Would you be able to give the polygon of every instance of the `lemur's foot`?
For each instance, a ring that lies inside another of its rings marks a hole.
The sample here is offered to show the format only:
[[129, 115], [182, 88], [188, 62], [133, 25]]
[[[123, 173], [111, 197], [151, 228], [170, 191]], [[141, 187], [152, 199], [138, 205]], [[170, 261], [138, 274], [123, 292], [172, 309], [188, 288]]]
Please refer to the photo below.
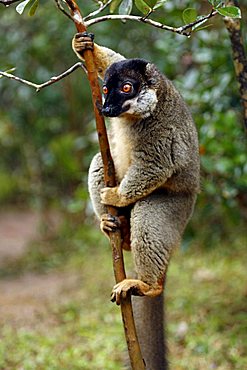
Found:
[[162, 293], [163, 289], [163, 284], [148, 285], [148, 284], [140, 280], [134, 279], [124, 279], [123, 281], [117, 284], [113, 287], [111, 298], [111, 301], [116, 303], [118, 305], [120, 304], [121, 300], [126, 298], [128, 294], [139, 296], [145, 296], [154, 297]]
[[118, 217], [114, 216], [113, 216], [110, 214], [104, 214], [101, 216], [100, 227], [101, 231], [108, 237], [109, 237], [109, 232], [114, 232], [120, 228], [121, 224], [121, 223]]
[[88, 49], [93, 50], [94, 46], [93, 39], [94, 41], [94, 35], [91, 33], [84, 32], [82, 33], [76, 33], [72, 41], [73, 43], [73, 48], [78, 54], [83, 55], [83, 52]]

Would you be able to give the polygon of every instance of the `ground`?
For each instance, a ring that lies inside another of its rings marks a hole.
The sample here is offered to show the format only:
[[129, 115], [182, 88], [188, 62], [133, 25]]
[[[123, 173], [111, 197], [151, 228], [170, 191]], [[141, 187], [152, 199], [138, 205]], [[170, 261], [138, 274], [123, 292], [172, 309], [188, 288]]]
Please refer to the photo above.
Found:
[[[40, 216], [31, 210], [10, 210], [0, 212], [0, 370], [123, 370], [126, 347], [119, 308], [110, 302], [110, 292], [113, 284], [111, 254], [108, 244], [94, 226], [84, 226], [79, 230], [73, 229], [65, 243], [63, 236], [50, 242], [45, 239], [40, 226]], [[171, 370], [240, 370], [247, 369], [247, 337], [246, 232], [242, 236], [238, 234], [235, 239], [209, 249], [195, 244], [189, 248], [180, 250], [173, 256], [168, 273], [165, 299], [167, 311], [166, 316], [166, 323]], [[57, 221], [47, 215], [48, 225], [57, 225]]]
[[[71, 291], [76, 284], [78, 276], [75, 274], [60, 272], [53, 272], [42, 274], [35, 272], [27, 272], [16, 277], [12, 276], [0, 280], [0, 324], [9, 323], [18, 327], [25, 326], [33, 327], [40, 324], [40, 317], [42, 316], [49, 320], [48, 316], [45, 314], [50, 304], [55, 301], [61, 303], [64, 299], [64, 291]], [[0, 268], [11, 261], [16, 260], [26, 253], [28, 248], [34, 240], [40, 238], [40, 216], [38, 212], [27, 210], [18, 210], [8, 210], [0, 213]], [[56, 226], [57, 223], [53, 216]]]

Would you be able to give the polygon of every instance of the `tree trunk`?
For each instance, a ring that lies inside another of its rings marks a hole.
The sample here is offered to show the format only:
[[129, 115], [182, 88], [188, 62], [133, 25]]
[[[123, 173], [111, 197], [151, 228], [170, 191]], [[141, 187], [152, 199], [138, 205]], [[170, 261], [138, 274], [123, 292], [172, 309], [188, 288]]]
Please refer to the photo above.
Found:
[[[241, 23], [240, 19], [225, 17], [224, 21], [230, 37], [233, 56], [233, 60], [235, 69], [236, 76], [239, 83], [239, 88], [242, 101], [243, 108], [243, 112], [244, 126], [247, 133], [247, 60], [244, 47], [241, 27]], [[238, 1], [228, 1], [226, 5], [232, 5], [239, 6]]]

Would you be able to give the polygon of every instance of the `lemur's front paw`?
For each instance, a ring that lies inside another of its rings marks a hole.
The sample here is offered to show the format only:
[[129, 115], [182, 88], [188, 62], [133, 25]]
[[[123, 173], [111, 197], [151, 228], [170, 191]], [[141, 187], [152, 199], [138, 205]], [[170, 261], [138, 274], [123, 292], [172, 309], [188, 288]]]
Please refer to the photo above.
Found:
[[93, 34], [85, 32], [81, 33], [76, 33], [72, 41], [72, 44], [73, 48], [78, 54], [83, 55], [83, 52], [86, 50], [93, 50], [94, 44], [93, 42], [94, 36]]
[[139, 296], [144, 296], [153, 297], [157, 296], [161, 294], [163, 290], [163, 284], [159, 282], [153, 285], [150, 285], [140, 280], [134, 279], [124, 279], [123, 281], [115, 285], [113, 288], [111, 296], [111, 301], [116, 303], [118, 306], [121, 302], [121, 299], [125, 299], [126, 298], [128, 294]]
[[114, 232], [120, 228], [121, 227], [121, 223], [118, 217], [114, 216], [113, 216], [110, 214], [104, 214], [101, 216], [100, 227], [101, 231], [108, 237], [109, 237], [109, 232]]
[[101, 189], [101, 203], [107, 205], [111, 205], [117, 207], [124, 207], [129, 205], [129, 203], [125, 197], [121, 195], [120, 195], [118, 191], [119, 187], [108, 187]]

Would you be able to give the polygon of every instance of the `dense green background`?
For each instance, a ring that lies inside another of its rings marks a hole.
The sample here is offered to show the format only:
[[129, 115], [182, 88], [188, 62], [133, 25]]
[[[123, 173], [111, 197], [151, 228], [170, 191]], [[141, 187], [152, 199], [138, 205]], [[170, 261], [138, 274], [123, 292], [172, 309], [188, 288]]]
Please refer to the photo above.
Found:
[[[244, 217], [246, 221], [246, 191], [247, 187], [246, 144], [242, 123], [240, 99], [234, 72], [229, 39], [221, 16], [219, 16], [209, 22], [212, 26], [202, 31], [195, 33], [189, 38], [156, 29], [146, 25], [114, 21], [96, 25], [89, 30], [96, 34], [96, 41], [122, 53], [127, 57], [143, 57], [156, 63], [163, 72], [174, 81], [191, 108], [200, 135], [202, 171], [202, 190], [198, 203], [195, 216], [187, 233], [187, 238], [199, 235], [204, 244], [212, 244], [230, 235], [234, 239]], [[52, 204], [61, 207], [67, 212], [79, 215], [85, 213], [87, 208], [86, 173], [91, 157], [97, 149], [89, 90], [85, 76], [78, 70], [70, 77], [36, 94], [33, 89], [8, 80], [1, 79], [0, 84], [0, 151], [0, 200], [1, 204], [18, 203], [43, 207]], [[71, 49], [71, 39], [75, 31], [72, 23], [58, 11], [52, 2], [46, 2], [39, 7], [37, 14], [33, 17], [28, 17], [27, 12], [21, 16], [16, 13], [14, 7], [7, 9], [0, 8], [1, 26], [0, 64], [2, 71], [12, 67], [17, 67], [16, 74], [36, 82], [42, 82], [54, 75], [58, 74], [74, 63], [76, 59]], [[171, 25], [178, 26], [182, 24], [182, 12], [188, 6], [197, 6], [199, 13], [206, 14], [209, 8], [207, 2], [175, 1], [168, 1], [162, 10], [157, 11], [156, 18]], [[244, 24], [247, 10], [243, 8]], [[243, 31], [246, 41], [246, 26]]]

